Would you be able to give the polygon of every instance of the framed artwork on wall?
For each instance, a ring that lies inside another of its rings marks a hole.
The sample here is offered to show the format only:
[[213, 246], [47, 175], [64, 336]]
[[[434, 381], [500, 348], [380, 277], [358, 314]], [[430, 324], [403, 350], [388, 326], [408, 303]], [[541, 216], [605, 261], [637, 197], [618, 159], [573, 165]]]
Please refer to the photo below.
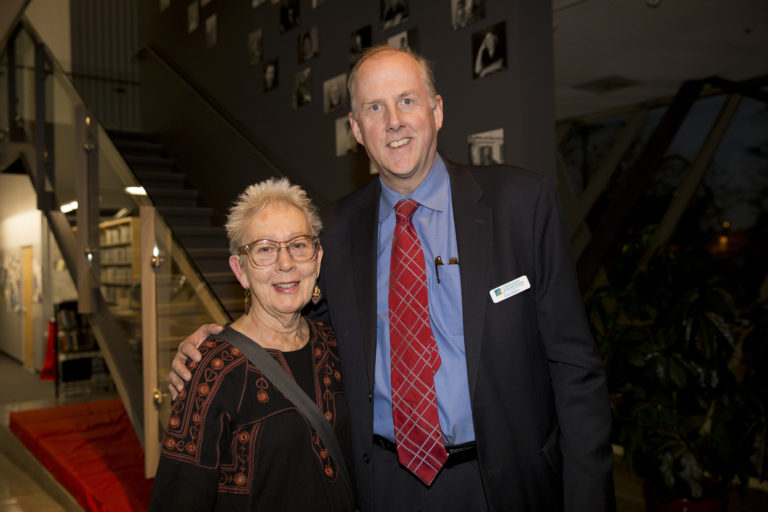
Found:
[[264, 64], [263, 77], [263, 89], [265, 92], [277, 88], [278, 84], [278, 59], [274, 59], [269, 61]]
[[335, 119], [336, 156], [343, 156], [347, 154], [356, 152], [358, 147], [357, 142], [352, 131], [348, 115]]
[[319, 52], [319, 45], [318, 30], [317, 26], [314, 26], [301, 33], [298, 37], [298, 62], [301, 63], [306, 62], [318, 56]]
[[415, 28], [397, 33], [387, 39], [388, 44], [396, 48], [408, 51], [408, 50], [418, 52], [418, 38], [417, 29]]
[[494, 130], [468, 135], [469, 153], [469, 157], [471, 165], [490, 165], [501, 164], [504, 162], [503, 153], [504, 140], [503, 129], [496, 129]]
[[464, 27], [468, 24], [482, 20], [485, 14], [485, 0], [451, 0], [451, 19], [453, 31]]
[[473, 78], [481, 78], [493, 73], [506, 69], [506, 45], [505, 22], [501, 22], [490, 27], [472, 34], [472, 55], [474, 56], [473, 69]]
[[346, 105], [346, 86], [347, 74], [343, 73], [323, 82], [323, 97], [324, 113], [328, 113], [335, 110], [342, 110]]
[[381, 29], [384, 30], [396, 26], [409, 18], [409, 7], [408, 0], [381, 0]]
[[248, 53], [249, 65], [253, 66], [262, 62], [263, 58], [263, 32], [261, 27], [255, 29], [248, 34]]
[[205, 35], [206, 47], [209, 48], [216, 46], [217, 42], [217, 16], [215, 13], [206, 18], [205, 23]]
[[310, 103], [312, 99], [311, 90], [311, 68], [306, 68], [296, 73], [294, 84], [293, 107], [296, 108]]
[[300, 13], [298, 0], [288, 0], [280, 6], [280, 33], [284, 33], [299, 25], [300, 21]]
[[363, 27], [349, 34], [349, 53], [348, 60], [350, 68], [354, 66], [363, 50], [371, 46], [372, 36], [371, 38], [372, 29], [370, 24]]
[[199, 25], [199, 5], [197, 0], [195, 0], [187, 5], [187, 32], [190, 33], [197, 29]]

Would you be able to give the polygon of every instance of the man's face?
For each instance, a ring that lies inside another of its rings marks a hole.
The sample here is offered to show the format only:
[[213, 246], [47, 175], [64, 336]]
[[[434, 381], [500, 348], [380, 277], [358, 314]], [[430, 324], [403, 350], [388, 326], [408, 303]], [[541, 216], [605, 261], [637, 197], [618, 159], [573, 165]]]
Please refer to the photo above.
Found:
[[415, 59], [401, 52], [387, 51], [375, 55], [364, 62], [357, 71], [353, 112], [349, 117], [356, 140], [365, 147], [369, 156], [377, 168], [384, 183], [404, 196], [410, 194], [426, 177], [435, 160], [438, 131], [441, 127], [443, 118], [442, 99], [438, 94], [433, 100], [429, 95], [421, 68]]

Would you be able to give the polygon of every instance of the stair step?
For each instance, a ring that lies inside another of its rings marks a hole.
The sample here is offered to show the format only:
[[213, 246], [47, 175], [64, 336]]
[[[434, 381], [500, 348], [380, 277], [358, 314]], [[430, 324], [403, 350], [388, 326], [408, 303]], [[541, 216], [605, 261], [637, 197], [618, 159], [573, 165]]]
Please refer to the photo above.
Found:
[[113, 142], [116, 148], [125, 156], [142, 155], [161, 157], [167, 156], [162, 145], [154, 141], [134, 140], [114, 140]]
[[177, 227], [196, 226], [196, 227], [205, 226], [210, 226], [211, 218], [213, 212], [212, 208], [202, 207], [197, 206], [193, 207], [161, 206], [157, 206], [157, 210], [164, 218], [169, 226], [173, 229]]
[[111, 129], [107, 131], [109, 135], [111, 140], [115, 142], [120, 141], [140, 141], [155, 142], [154, 136], [144, 133], [140, 132], [117, 130], [113, 130]]
[[169, 206], [182, 207], [197, 206], [198, 193], [196, 190], [177, 188], [154, 188], [146, 191], [153, 202], [156, 206]]
[[184, 188], [186, 177], [181, 173], [171, 171], [149, 170], [134, 170], [134, 173], [142, 185], [148, 190], [155, 188]]
[[173, 230], [176, 235], [187, 250], [194, 248], [227, 248], [226, 230], [222, 227], [204, 227], [182, 226]]
[[194, 262], [199, 270], [204, 273], [211, 272], [231, 272], [228, 261], [229, 257], [229, 252], [226, 246], [218, 248], [186, 248], [187, 253]]
[[173, 169], [174, 160], [166, 156], [158, 156], [138, 154], [124, 156], [125, 161], [134, 172], [139, 171], [151, 171], [155, 170], [166, 171]]

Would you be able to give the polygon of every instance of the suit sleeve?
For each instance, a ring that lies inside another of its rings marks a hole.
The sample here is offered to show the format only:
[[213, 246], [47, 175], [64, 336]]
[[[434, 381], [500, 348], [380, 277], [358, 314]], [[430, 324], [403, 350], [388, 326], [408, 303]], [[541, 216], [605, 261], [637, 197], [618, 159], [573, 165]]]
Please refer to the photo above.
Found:
[[535, 255], [537, 280], [536, 295], [538, 323], [547, 356], [550, 375], [555, 397], [555, 404], [561, 431], [560, 443], [563, 457], [563, 468], [565, 511], [615, 511], [615, 502], [612, 473], [613, 458], [610, 438], [611, 416], [604, 367], [586, 319], [581, 295], [578, 288], [575, 269], [559, 200], [553, 187], [545, 186], [538, 201], [535, 222]]

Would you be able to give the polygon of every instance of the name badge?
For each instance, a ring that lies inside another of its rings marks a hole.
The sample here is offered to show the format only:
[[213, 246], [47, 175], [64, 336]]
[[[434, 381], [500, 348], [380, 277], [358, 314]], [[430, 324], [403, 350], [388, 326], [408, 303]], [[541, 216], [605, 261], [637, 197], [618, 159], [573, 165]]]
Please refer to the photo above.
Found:
[[524, 275], [489, 291], [493, 303], [497, 303], [515, 295], [530, 288], [530, 284], [526, 276]]

